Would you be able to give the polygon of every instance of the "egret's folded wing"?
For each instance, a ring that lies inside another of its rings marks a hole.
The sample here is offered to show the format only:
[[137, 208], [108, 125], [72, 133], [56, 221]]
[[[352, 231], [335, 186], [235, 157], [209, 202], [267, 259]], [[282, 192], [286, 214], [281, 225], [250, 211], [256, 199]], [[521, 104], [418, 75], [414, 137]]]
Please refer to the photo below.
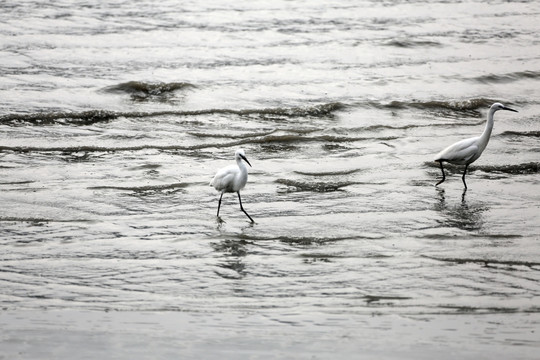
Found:
[[451, 162], [465, 163], [475, 155], [478, 150], [476, 143], [477, 138], [470, 138], [455, 143], [449, 146], [443, 150], [435, 157], [435, 161], [441, 160]]
[[474, 157], [478, 150], [478, 148], [476, 145], [472, 145], [459, 151], [455, 154], [455, 158], [449, 161], [460, 162], [464, 164], [469, 163], [470, 160]]
[[234, 165], [220, 169], [209, 184], [218, 190], [222, 190], [225, 189], [232, 184], [236, 173], [238, 171], [238, 167]]

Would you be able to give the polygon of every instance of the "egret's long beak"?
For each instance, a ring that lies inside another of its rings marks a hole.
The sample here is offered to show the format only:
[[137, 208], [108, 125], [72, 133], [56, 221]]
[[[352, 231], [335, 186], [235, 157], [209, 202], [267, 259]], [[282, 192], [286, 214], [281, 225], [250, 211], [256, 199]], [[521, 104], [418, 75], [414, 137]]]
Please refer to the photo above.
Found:
[[249, 162], [246, 157], [240, 154], [241, 158], [251, 167], [252, 167], [250, 163]]
[[516, 110], [512, 109], [505, 106], [504, 108], [503, 106], [503, 110], [506, 110], [514, 112], [519, 112]]

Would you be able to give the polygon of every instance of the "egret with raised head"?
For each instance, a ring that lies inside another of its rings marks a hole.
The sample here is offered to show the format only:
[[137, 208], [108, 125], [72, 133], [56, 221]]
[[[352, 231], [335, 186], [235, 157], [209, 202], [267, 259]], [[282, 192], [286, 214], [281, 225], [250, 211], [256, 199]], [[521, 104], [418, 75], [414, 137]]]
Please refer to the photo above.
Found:
[[443, 166], [443, 162], [459, 165], [465, 165], [465, 167], [462, 178], [466, 190], [467, 186], [465, 179], [468, 166], [479, 158], [486, 147], [489, 141], [494, 122], [494, 113], [499, 110], [504, 110], [516, 112], [518, 111], [510, 108], [509, 108], [500, 103], [495, 103], [489, 108], [487, 123], [483, 133], [479, 136], [466, 139], [457, 142], [449, 146], [443, 150], [436, 156], [434, 160], [439, 162], [442, 173], [442, 179], [435, 186], [440, 184], [445, 181], [445, 175]]
[[250, 215], [244, 210], [241, 199], [240, 190], [244, 188], [247, 182], [248, 176], [248, 170], [243, 161], [245, 161], [251, 168], [251, 165], [248, 160], [243, 149], [237, 149], [235, 155], [236, 165], [230, 165], [219, 170], [211, 181], [209, 186], [212, 186], [221, 193], [218, 204], [217, 216], [219, 219], [219, 214], [222, 198], [224, 193], [230, 193], [237, 192], [240, 204], [240, 208], [251, 221], [254, 222]]

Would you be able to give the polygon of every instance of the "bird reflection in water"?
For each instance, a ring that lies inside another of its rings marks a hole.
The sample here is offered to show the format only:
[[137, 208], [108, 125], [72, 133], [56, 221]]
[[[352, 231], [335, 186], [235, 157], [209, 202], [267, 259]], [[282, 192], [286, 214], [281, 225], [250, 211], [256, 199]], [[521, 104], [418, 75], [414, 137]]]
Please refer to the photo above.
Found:
[[442, 221], [444, 226], [457, 228], [461, 230], [471, 231], [480, 230], [483, 226], [484, 221], [483, 214], [488, 208], [481, 203], [471, 204], [466, 200], [466, 188], [463, 192], [461, 198], [461, 202], [456, 204], [448, 204], [446, 198], [444, 189], [439, 188], [437, 189], [439, 200], [435, 206], [436, 210], [440, 212], [443, 216], [443, 220]]
[[248, 242], [244, 240], [224, 240], [217, 243], [213, 243], [212, 246], [216, 252], [221, 253], [223, 261], [220, 261], [217, 265], [218, 269], [214, 272], [220, 276], [227, 279], [239, 279], [245, 277], [245, 268], [246, 266], [242, 259], [247, 255], [247, 248]]

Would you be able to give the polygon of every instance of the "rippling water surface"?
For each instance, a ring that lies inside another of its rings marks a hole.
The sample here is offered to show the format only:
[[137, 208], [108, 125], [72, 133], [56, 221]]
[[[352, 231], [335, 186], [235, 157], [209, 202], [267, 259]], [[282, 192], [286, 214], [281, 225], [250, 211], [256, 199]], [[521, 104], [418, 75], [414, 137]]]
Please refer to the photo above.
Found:
[[[1, 356], [70, 358], [74, 347], [82, 354], [176, 358], [180, 352], [187, 358], [355, 357], [360, 351], [372, 358], [492, 358], [497, 356], [534, 358], [540, 349], [540, 179], [538, 172], [540, 145], [540, 47], [538, 42], [540, 6], [537, 2], [469, 1], [465, 2], [335, 1], [325, 3], [304, 1], [118, 2], [107, 4], [67, 1], [50, 4], [28, 1], [0, 4], [0, 276]], [[482, 133], [488, 108], [496, 100], [517, 109], [520, 113], [496, 112], [493, 135], [483, 156], [469, 168], [467, 192], [463, 192], [460, 167], [447, 166], [447, 182], [434, 188], [441, 174], [432, 157], [449, 143]], [[225, 194], [219, 223], [215, 216], [219, 194], [207, 185], [217, 169], [233, 162], [235, 149], [242, 147], [253, 166], [241, 199], [255, 221], [252, 225], [240, 210], [235, 194]]]

